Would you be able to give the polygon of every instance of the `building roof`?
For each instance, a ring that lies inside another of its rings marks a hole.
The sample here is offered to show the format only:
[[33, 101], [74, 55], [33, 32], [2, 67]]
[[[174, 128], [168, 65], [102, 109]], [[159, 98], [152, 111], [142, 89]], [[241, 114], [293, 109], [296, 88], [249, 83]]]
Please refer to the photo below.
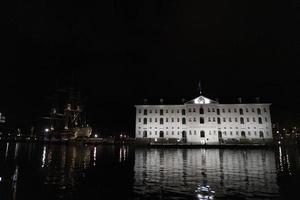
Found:
[[185, 103], [186, 104], [218, 104], [218, 102], [210, 99], [206, 97], [202, 96], [200, 96], [196, 98]]

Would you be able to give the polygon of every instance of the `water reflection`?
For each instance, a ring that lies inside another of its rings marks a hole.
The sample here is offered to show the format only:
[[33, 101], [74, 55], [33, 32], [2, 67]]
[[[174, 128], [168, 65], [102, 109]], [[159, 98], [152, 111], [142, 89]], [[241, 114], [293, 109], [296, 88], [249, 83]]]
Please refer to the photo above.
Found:
[[300, 160], [298, 148], [279, 147], [275, 149], [240, 150], [218, 149], [164, 149], [146, 148], [134, 149], [128, 146], [115, 146], [111, 145], [103, 146], [69, 145], [50, 145], [3, 143], [0, 147], [0, 199], [93, 199], [208, 199], [212, 196], [216, 199], [281, 199], [292, 198], [292, 195], [297, 195], [297, 188], [300, 178]]
[[[272, 198], [276, 197], [278, 189], [276, 182], [276, 169], [274, 152], [267, 150], [246, 150], [200, 149], [171, 149], [167, 150], [159, 149], [150, 149], [146, 150], [142, 149], [135, 152], [136, 159], [135, 168], [135, 189], [139, 197], [152, 198], [154, 193], [156, 198], [163, 198], [167, 196], [171, 196], [177, 199], [188, 197], [193, 199], [195, 188], [206, 179], [209, 184], [216, 192], [216, 198], [225, 198], [237, 196], [243, 198], [248, 198], [258, 196], [262, 198]], [[204, 173], [207, 177], [202, 177]]]

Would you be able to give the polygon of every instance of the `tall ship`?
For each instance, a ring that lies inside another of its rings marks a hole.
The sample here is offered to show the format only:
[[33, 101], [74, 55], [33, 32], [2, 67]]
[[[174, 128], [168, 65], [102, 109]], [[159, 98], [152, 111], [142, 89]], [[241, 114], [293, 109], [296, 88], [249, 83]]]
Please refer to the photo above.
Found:
[[[56, 95], [53, 99], [55, 100], [51, 109], [50, 110], [49, 116], [42, 118], [49, 120], [49, 128], [45, 129], [46, 136], [51, 140], [54, 139], [67, 140], [71, 140], [89, 138], [92, 132], [92, 128], [88, 125], [87, 120], [86, 113], [83, 108], [85, 107], [81, 104], [80, 91], [75, 91], [72, 87], [68, 90], [60, 90], [61, 95]], [[60, 107], [61, 102], [63, 105], [63, 107]]]

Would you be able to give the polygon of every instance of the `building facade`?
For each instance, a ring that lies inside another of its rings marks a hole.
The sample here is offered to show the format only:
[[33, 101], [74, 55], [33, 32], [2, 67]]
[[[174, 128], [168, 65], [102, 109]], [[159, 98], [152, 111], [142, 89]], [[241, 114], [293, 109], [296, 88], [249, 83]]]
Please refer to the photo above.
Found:
[[261, 103], [243, 104], [245, 103], [231, 104], [221, 104], [203, 96], [200, 96], [181, 105], [136, 105], [136, 130], [135, 135], [136, 139], [143, 139], [151, 142], [166, 141], [173, 141], [185, 143], [200, 144], [240, 143], [243, 142], [264, 142], [273, 140], [270, 110], [270, 104]]

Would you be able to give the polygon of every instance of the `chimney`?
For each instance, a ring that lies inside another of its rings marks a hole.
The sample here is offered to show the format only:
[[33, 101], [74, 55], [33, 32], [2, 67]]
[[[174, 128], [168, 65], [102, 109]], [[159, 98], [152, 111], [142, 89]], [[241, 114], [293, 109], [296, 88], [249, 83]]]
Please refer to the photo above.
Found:
[[160, 104], [163, 104], [164, 101], [161, 97], [160, 102]]
[[256, 102], [256, 103], [260, 103], [260, 98], [258, 97], [255, 98]]
[[240, 96], [238, 99], [239, 104], [240, 103], [242, 103], [242, 98]]

